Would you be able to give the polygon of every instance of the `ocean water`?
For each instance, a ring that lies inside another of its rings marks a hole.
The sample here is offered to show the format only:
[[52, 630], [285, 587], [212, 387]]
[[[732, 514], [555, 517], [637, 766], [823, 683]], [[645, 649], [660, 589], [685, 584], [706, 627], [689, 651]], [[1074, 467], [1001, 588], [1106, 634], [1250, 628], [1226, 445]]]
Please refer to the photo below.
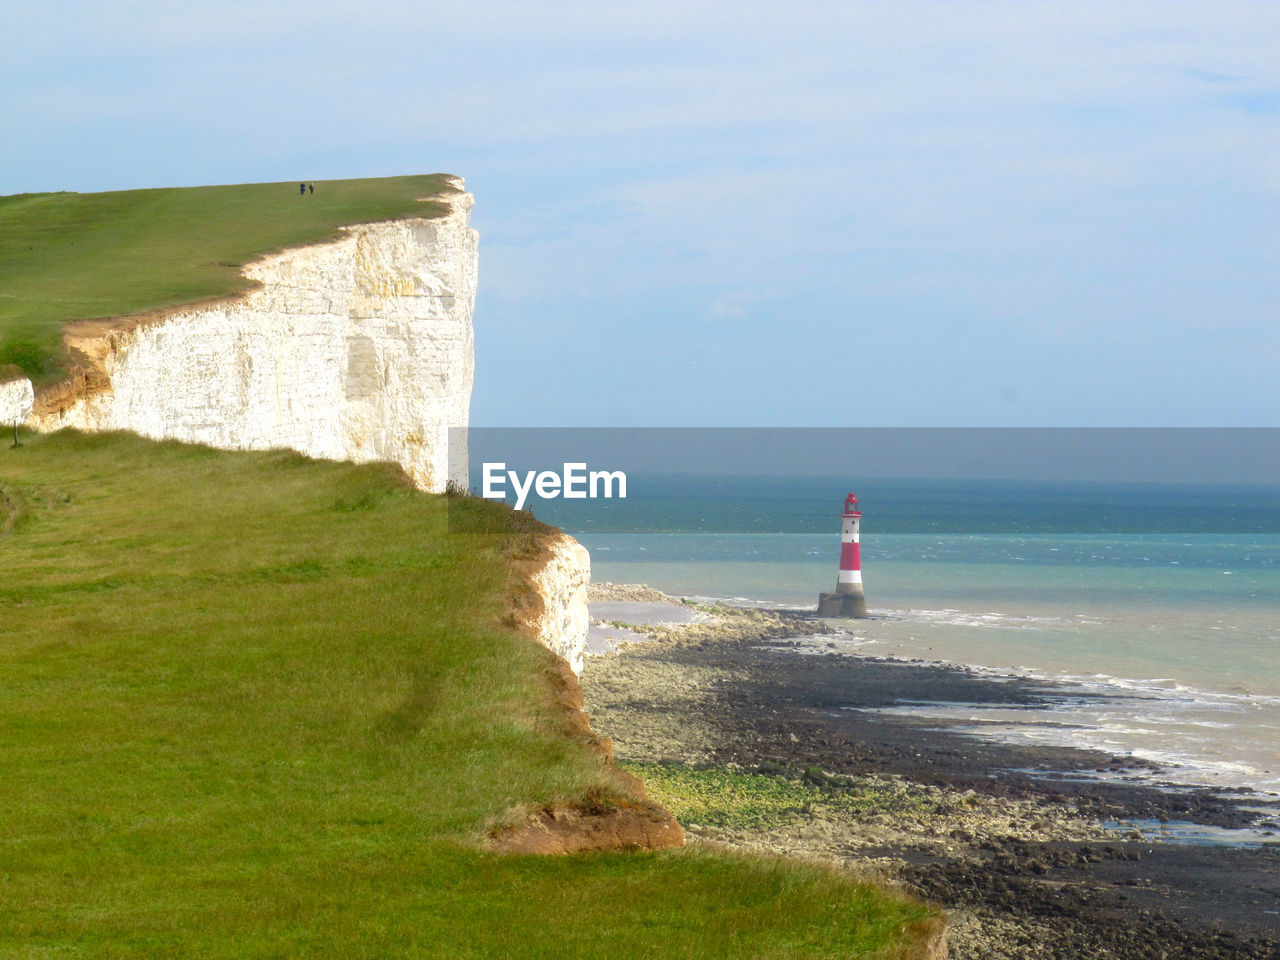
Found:
[[[926, 482], [911, 489], [911, 521], [892, 515], [892, 499], [863, 498], [862, 567], [871, 620], [848, 622], [849, 633], [837, 641], [850, 654], [930, 659], [1067, 685], [1047, 711], [960, 704], [909, 704], [894, 708], [963, 724], [974, 736], [1088, 747], [1162, 763], [1159, 779], [1172, 783], [1240, 787], [1280, 796], [1280, 532], [1274, 528], [1280, 489], [1220, 487], [1195, 489], [1195, 533], [1169, 529], [1167, 509], [1153, 510], [1139, 523], [1127, 506], [1146, 502], [1135, 485], [1117, 485], [1111, 498], [1103, 484], [1089, 491], [1091, 519], [1073, 530], [1059, 488], [987, 491], [981, 531], [948, 532], [956, 489], [937, 481], [940, 508], [930, 516]], [[565, 526], [591, 550], [594, 580], [647, 583], [674, 595], [793, 607], [814, 607], [819, 591], [833, 590], [839, 549], [838, 514], [844, 491], [835, 487], [828, 532], [612, 532]], [[687, 523], [680, 510], [708, 513], [694, 496], [670, 498], [673, 527]], [[776, 510], [783, 479], [760, 480], [761, 501]], [[735, 513], [750, 517], [752, 499], [738, 490]], [[884, 527], [930, 532], [882, 532], [875, 507], [884, 505]], [[1165, 486], [1157, 492], [1171, 504], [1183, 496]], [[1112, 516], [1113, 531], [1098, 530], [1100, 513]], [[815, 512], [808, 502], [798, 512], [807, 519]]]

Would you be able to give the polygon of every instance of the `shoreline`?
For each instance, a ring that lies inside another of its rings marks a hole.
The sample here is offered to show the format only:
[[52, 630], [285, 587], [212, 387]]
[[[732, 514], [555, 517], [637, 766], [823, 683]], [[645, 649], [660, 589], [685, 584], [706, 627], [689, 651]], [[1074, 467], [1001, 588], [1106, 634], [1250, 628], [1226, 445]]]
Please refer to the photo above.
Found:
[[[917, 703], [883, 708], [904, 711], [1002, 742], [1046, 743], [1073, 749], [1121, 755], [1152, 784], [1168, 790], [1207, 789], [1226, 795], [1246, 792], [1259, 806], [1276, 807], [1272, 831], [1280, 838], [1280, 755], [1262, 732], [1280, 724], [1280, 693], [1256, 690], [1254, 684], [1207, 686], [1171, 674], [1107, 673], [1046, 662], [1041, 648], [1025, 662], [971, 650], [972, 660], [952, 643], [938, 644], [937, 631], [953, 625], [968, 629], [976, 619], [1000, 643], [1028, 628], [1037, 640], [1038, 630], [1021, 626], [1020, 620], [1060, 619], [992, 613], [976, 614], [953, 610], [872, 610], [866, 619], [850, 620], [816, 619], [812, 607], [735, 597], [692, 596], [678, 601], [679, 606], [761, 611], [799, 619], [812, 625], [804, 631], [787, 631], [787, 637], [813, 632], [810, 654], [833, 652], [862, 659], [961, 669], [978, 676], [1043, 690], [1031, 712], [1022, 704], [947, 702]], [[1001, 618], [1015, 621], [1014, 627], [987, 623]], [[1205, 731], [1221, 731], [1217, 741], [1203, 737]], [[971, 645], [978, 639], [970, 632], [964, 643]], [[641, 633], [623, 639], [645, 639]]]
[[[952, 911], [954, 957], [1274, 957], [1280, 950], [1280, 845], [1258, 834], [1256, 847], [1173, 842], [1180, 822], [1231, 831], [1260, 822], [1259, 797], [1211, 787], [1163, 789], [1149, 781], [1158, 766], [1093, 750], [982, 739], [957, 730], [959, 723], [915, 716], [910, 708], [945, 702], [1007, 705], [1035, 712], [1054, 694], [1052, 682], [986, 675], [957, 665], [837, 652], [839, 635], [804, 641], [824, 628], [810, 612], [740, 608], [694, 622], [684, 614], [691, 606], [669, 601], [685, 620], [663, 621], [650, 593], [645, 623], [635, 624], [617, 651], [589, 656], [583, 680], [594, 728], [613, 739], [616, 756], [662, 783], [669, 776], [677, 792], [719, 771], [729, 771], [762, 795], [803, 788], [810, 799], [760, 824], [743, 822], [730, 809], [704, 825], [681, 813], [681, 796], [673, 803], [693, 842], [720, 843], [828, 859], [902, 885]], [[899, 805], [869, 814], [866, 799], [888, 795]]]

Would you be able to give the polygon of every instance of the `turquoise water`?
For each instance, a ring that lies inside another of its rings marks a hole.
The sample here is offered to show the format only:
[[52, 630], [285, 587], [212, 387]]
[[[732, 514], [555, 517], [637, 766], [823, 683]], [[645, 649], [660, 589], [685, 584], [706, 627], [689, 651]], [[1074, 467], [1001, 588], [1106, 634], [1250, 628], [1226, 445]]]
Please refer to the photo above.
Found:
[[583, 533], [807, 533], [821, 535], [829, 531], [849, 489], [857, 491], [869, 528], [883, 534], [947, 533], [1015, 535], [1056, 534], [1280, 534], [1280, 487], [1251, 484], [1212, 484], [1061, 482], [1017, 480], [944, 480], [791, 476], [659, 475], [633, 473], [628, 475], [626, 498], [532, 499], [528, 503], [540, 518], [559, 527]]
[[[1280, 534], [1272, 532], [1155, 533], [878, 533], [874, 512], [864, 507], [861, 562], [871, 620], [851, 622], [839, 648], [851, 654], [924, 658], [1067, 683], [1070, 690], [1104, 696], [1104, 700], [1065, 697], [1047, 712], [957, 704], [901, 707], [941, 719], [968, 721], [975, 736], [1087, 746], [1164, 763], [1163, 779], [1280, 792]], [[813, 608], [819, 591], [833, 590], [839, 549], [838, 498], [829, 533], [575, 533], [592, 553], [593, 579], [647, 584], [675, 595]], [[1016, 505], [1023, 517], [1035, 514], [1025, 498]], [[1248, 527], [1248, 511], [1236, 510], [1237, 524]], [[1274, 499], [1259, 498], [1265, 513]]]

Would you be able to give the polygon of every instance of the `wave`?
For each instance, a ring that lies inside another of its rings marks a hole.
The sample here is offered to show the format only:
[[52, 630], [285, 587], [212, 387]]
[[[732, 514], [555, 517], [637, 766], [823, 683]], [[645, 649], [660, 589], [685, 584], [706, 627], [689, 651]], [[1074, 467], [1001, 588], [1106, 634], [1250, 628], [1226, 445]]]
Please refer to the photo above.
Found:
[[873, 618], [894, 620], [927, 622], [931, 624], [1004, 629], [1040, 629], [1053, 625], [1090, 626], [1102, 625], [1110, 621], [1099, 617], [1081, 614], [1070, 616], [1040, 616], [1007, 614], [994, 611], [977, 613], [963, 611], [954, 608], [932, 609], [893, 609], [873, 608], [868, 610]]
[[[1150, 781], [1153, 785], [1245, 789], [1271, 801], [1280, 794], [1280, 755], [1273, 732], [1280, 724], [1280, 696], [1206, 689], [1165, 677], [1135, 678], [1098, 674], [1055, 673], [1031, 667], [1000, 668], [903, 655], [886, 655], [865, 648], [885, 644], [876, 637], [814, 636], [808, 645], [815, 653], [835, 652], [901, 662], [957, 667], [994, 682], [1032, 681], [1040, 691], [1040, 700], [1033, 706], [994, 703], [914, 701], [881, 708], [881, 712], [937, 719], [956, 731], [988, 740], [1093, 750], [1155, 764], [1157, 771], [1129, 771], [1126, 776]], [[1112, 776], [1085, 771], [1081, 776]]]
[[1017, 674], [1026, 678], [1083, 688], [1086, 692], [1106, 695], [1118, 692], [1147, 699], [1178, 702], [1207, 707], [1233, 705], [1257, 707], [1280, 707], [1280, 695], [1258, 694], [1247, 691], [1220, 691], [1186, 684], [1171, 678], [1126, 678], [1103, 673], [1084, 675], [1065, 673], [1054, 673], [1029, 667], [1017, 668]]

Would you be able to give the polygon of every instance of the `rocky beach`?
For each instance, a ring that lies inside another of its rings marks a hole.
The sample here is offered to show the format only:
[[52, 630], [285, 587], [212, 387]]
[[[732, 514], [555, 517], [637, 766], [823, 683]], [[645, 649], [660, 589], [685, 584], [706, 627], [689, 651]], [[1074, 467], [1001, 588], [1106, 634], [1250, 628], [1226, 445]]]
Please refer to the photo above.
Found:
[[1052, 685], [935, 662], [870, 657], [856, 651], [836, 622], [816, 620], [810, 612], [681, 603], [647, 588], [592, 584], [593, 636], [582, 680], [593, 728], [612, 740], [617, 758], [645, 780], [653, 797], [673, 809], [694, 843], [715, 843], [837, 862], [852, 871], [901, 886], [948, 909], [952, 958], [1280, 958], [1280, 812], [1245, 792], [1162, 783], [1158, 767], [1130, 756], [973, 736], [954, 723], [913, 715], [912, 707], [955, 703], [1001, 705], [1035, 711], [1054, 698]]

